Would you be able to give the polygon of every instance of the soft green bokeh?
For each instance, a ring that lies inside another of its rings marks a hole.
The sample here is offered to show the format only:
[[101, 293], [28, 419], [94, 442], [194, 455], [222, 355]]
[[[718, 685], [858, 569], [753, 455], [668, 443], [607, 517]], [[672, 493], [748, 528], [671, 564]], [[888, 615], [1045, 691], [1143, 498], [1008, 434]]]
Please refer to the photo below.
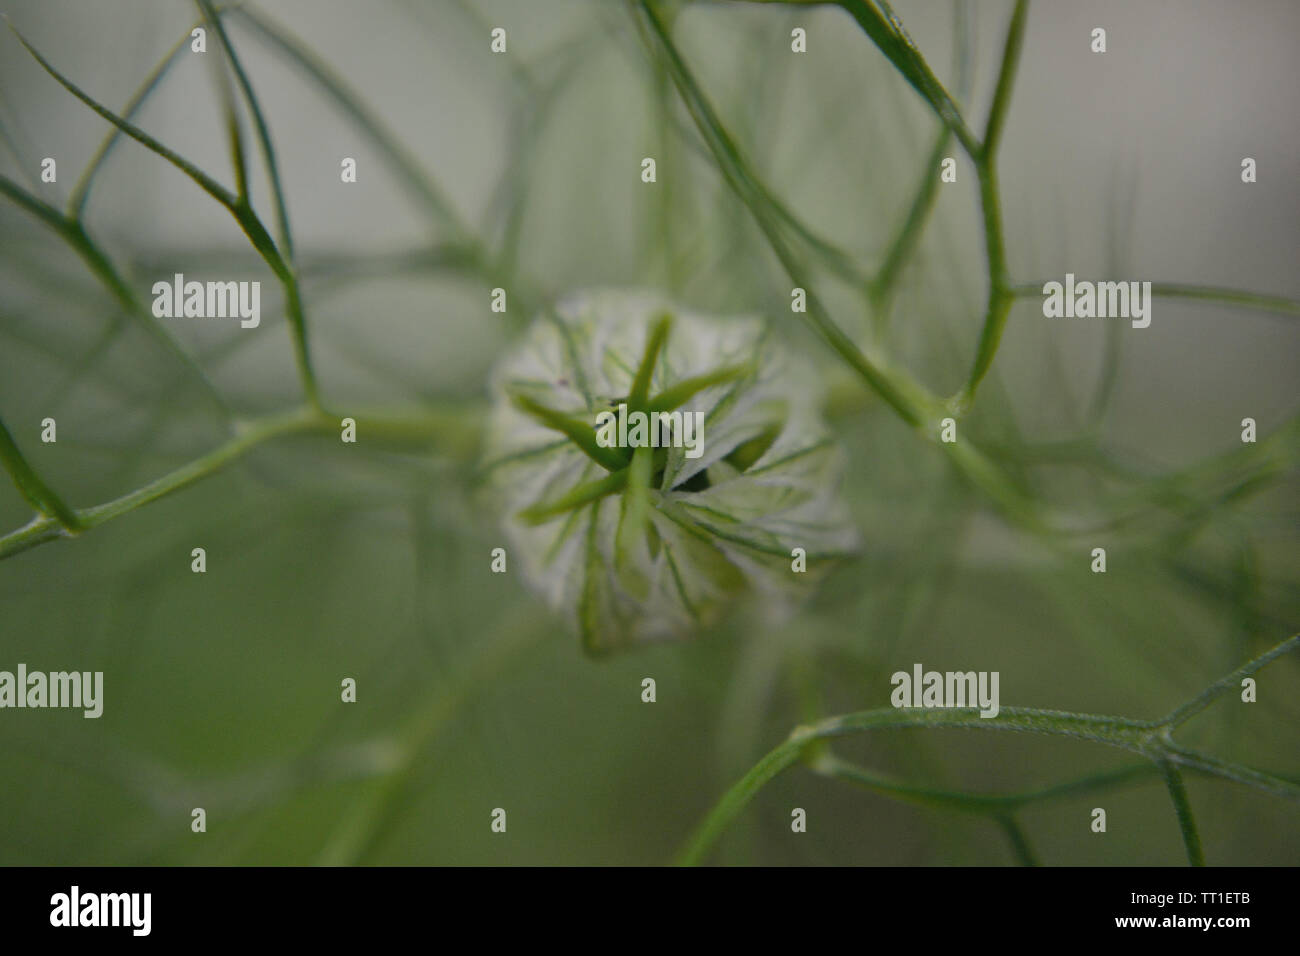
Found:
[[[0, 562], [0, 668], [104, 670], [106, 712], [0, 710], [0, 863], [667, 863], [726, 789], [801, 721], [886, 705], [896, 669], [999, 670], [1002, 705], [1155, 718], [1298, 629], [1297, 318], [1215, 302], [1158, 298], [1149, 330], [1103, 320], [1047, 321], [1033, 297], [1016, 301], [993, 368], [961, 430], [1036, 501], [1081, 527], [1123, 518], [1110, 533], [1052, 540], [1017, 527], [879, 399], [789, 309], [791, 283], [745, 206], [727, 186], [628, 6], [605, 0], [351, 4], [301, 1], [263, 6], [346, 81], [448, 199], [456, 219], [498, 259], [466, 261], [457, 229], [427, 211], [367, 134], [247, 21], [232, 17], [229, 31], [265, 111], [286, 187], [317, 375], [331, 413], [383, 407], [420, 418], [434, 439], [364, 430], [354, 447], [326, 432], [271, 439], [217, 475], [69, 540], [48, 543]], [[481, 503], [475, 446], [491, 367], [543, 303], [576, 288], [654, 287], [705, 312], [769, 314], [788, 347], [816, 365], [832, 395], [827, 415], [849, 458], [844, 491], [865, 546], [792, 622], [777, 625], [745, 606], [698, 638], [594, 660], [517, 575], [489, 572], [501, 520]], [[1009, 273], [1020, 284], [1076, 275], [1204, 284], [1298, 298], [1297, 6], [1290, 3], [1034, 4], [999, 161]], [[920, 99], [842, 10], [721, 3], [674, 5], [673, 38], [754, 171], [799, 219], [871, 275], [907, 212], [939, 127]], [[107, 502], [221, 445], [229, 430], [190, 371], [129, 318], [56, 234], [8, 201], [0, 202], [0, 414], [34, 469], [75, 508]], [[158, 156], [123, 140], [94, 184], [85, 225], [146, 304], [152, 282], [173, 274], [263, 281], [263, 324], [161, 319], [242, 419], [283, 412], [302, 397], [278, 286], [228, 214]], [[714, 861], [742, 863], [998, 864], [1016, 861], [1006, 836], [990, 819], [906, 805], [796, 767], [768, 784], [722, 839]], [[914, 259], [902, 270], [888, 323], [873, 323], [858, 292], [822, 250], [801, 248], [827, 312], [864, 348], [872, 338], [939, 396], [957, 392], [971, 368], [985, 303], [984, 251], [974, 170], [954, 144], [959, 182], [942, 186]], [[1029, 790], [1132, 761], [1087, 741], [929, 729], [880, 732], [837, 742], [839, 756], [908, 781], [973, 792]], [[7, 15], [52, 64], [105, 105], [117, 110], [199, 14], [182, 3], [9, 0]], [[64, 91], [5, 30], [0, 37], [0, 173], [59, 208], [110, 127]], [[1171, 802], [1157, 775], [1114, 790], [1026, 808], [1017, 817], [1044, 863], [1177, 864], [1186, 860]], [[1228, 696], [1181, 731], [1184, 743], [1295, 780], [1300, 664], [1292, 654], [1260, 673], [1258, 704]], [[1210, 864], [1300, 863], [1297, 803], [1189, 773], [1186, 782]], [[184, 53], [135, 121], [224, 184], [235, 181], [215, 77], [221, 49], [211, 35], [205, 57]], [[1010, 5], [971, 3], [971, 94], [962, 104], [978, 130], [991, 101]], [[953, 91], [957, 19], [948, 3], [897, 4], [912, 38]], [[272, 197], [246, 120], [254, 209], [272, 225]], [[26, 524], [32, 511], [8, 485], [0, 489], [0, 535]], [[1249, 415], [1274, 442], [1243, 463], [1239, 421]], [[509, 55], [490, 54], [488, 30], [508, 28]], [[1107, 25], [1109, 53], [1088, 53], [1088, 32]], [[505, 316], [487, 308], [494, 286], [512, 290]], [[1089, 832], [1091, 807], [1108, 809], [1109, 833]], [[339, 183], [341, 157], [358, 159], [358, 183]], [[792, 27], [808, 29], [808, 54], [789, 53]], [[1094, 546], [1108, 548], [1108, 574], [1088, 572]], [[1258, 159], [1259, 182], [1240, 183], [1241, 157]], [[39, 182], [42, 157], [57, 157], [58, 183]], [[658, 183], [640, 182], [641, 157], [657, 157]], [[190, 808], [207, 809], [208, 833], [190, 833]], [[43, 417], [58, 418], [58, 443], [39, 442]], [[489, 832], [494, 807], [509, 811], [508, 834]], [[358, 680], [358, 703], [339, 702], [342, 678]], [[808, 810], [808, 833], [789, 832], [794, 806]], [[190, 550], [207, 549], [207, 574], [190, 573]], [[656, 678], [658, 702], [640, 702], [644, 676]]]

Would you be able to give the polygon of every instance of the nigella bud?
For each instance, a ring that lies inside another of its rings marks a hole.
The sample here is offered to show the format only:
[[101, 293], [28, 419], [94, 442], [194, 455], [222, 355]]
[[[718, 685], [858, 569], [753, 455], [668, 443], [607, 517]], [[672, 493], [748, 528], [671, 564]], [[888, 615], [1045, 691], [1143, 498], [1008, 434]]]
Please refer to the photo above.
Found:
[[655, 293], [605, 290], [574, 294], [537, 318], [520, 343], [500, 360], [490, 381], [494, 401], [483, 467], [494, 506], [502, 510], [504, 530], [530, 587], [573, 621], [589, 652], [688, 635], [742, 598], [762, 602], [766, 616], [788, 613], [807, 593], [820, 572], [857, 547], [857, 534], [838, 493], [843, 457], [819, 419], [819, 379], [773, 342], [763, 321], [750, 317], [711, 317], [682, 310]]

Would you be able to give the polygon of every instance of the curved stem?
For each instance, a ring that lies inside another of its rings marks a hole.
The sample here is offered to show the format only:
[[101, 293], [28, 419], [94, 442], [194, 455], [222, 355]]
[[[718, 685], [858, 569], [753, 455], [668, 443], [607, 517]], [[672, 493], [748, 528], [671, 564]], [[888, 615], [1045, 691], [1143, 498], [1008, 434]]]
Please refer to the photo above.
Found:
[[1007, 836], [1017, 860], [1021, 865], [1031, 867], [1039, 865], [1037, 858], [1033, 851], [1023, 830], [1013, 814], [994, 817]]
[[0, 174], [0, 193], [48, 226], [76, 253], [126, 313], [141, 323], [149, 334], [187, 367], [207, 393], [222, 415], [229, 418], [230, 410], [224, 399], [200, 366], [155, 319], [145, 307], [102, 249], [89, 235], [80, 221], [65, 215], [53, 206], [32, 195], [8, 178]]
[[[996, 717], [984, 718], [976, 708], [933, 709], [885, 708], [834, 717], [795, 729], [788, 738], [767, 754], [721, 798], [686, 843], [676, 862], [689, 866], [701, 861], [714, 843], [766, 783], [815, 750], [826, 739], [872, 730], [912, 728], [957, 728], [1011, 731], [1083, 739], [1136, 753], [1153, 762], [1165, 775], [1192, 863], [1203, 860], [1190, 808], [1175, 764], [1300, 801], [1300, 784], [1242, 767], [1178, 745], [1169, 736], [1170, 723], [1194, 704], [1218, 693], [1215, 689], [1240, 673], [1253, 672], [1300, 645], [1298, 633], [1213, 685], [1163, 720], [1144, 720], [1023, 708], [1002, 708]], [[912, 795], [941, 800], [952, 796], [940, 791]], [[831, 762], [830, 768], [843, 772], [843, 766]], [[812, 766], [828, 759], [820, 753]]]
[[[91, 529], [213, 475], [258, 446], [272, 439], [294, 434], [316, 434], [332, 432], [339, 427], [339, 420], [316, 408], [304, 407], [247, 423], [233, 438], [204, 455], [129, 493], [106, 503], [70, 511], [78, 533]], [[458, 409], [447, 413], [393, 414], [381, 412], [360, 412], [353, 414], [359, 433], [383, 440], [426, 442], [432, 439], [444, 440], [453, 444], [474, 441], [475, 424]], [[50, 515], [40, 514], [26, 525], [0, 538], [0, 560], [50, 541], [71, 536], [69, 528]]]
[[[229, 211], [254, 247], [285, 288], [286, 309], [292, 332], [299, 373], [308, 404], [319, 410], [322, 406], [307, 343], [307, 329], [298, 282], [290, 261], [286, 257], [287, 251], [278, 247], [253, 210], [246, 195], [233, 193], [189, 161], [136, 126], [93, 99], [59, 71], [10, 24], [11, 28], [21, 43], [51, 77], [101, 117], [187, 175], [210, 196]], [[241, 162], [236, 152], [237, 166]]]
[[15, 485], [28, 503], [46, 518], [56, 522], [65, 532], [76, 532], [82, 527], [75, 512], [65, 504], [59, 495], [51, 489], [26, 460], [5, 424], [0, 419], [0, 461], [9, 473]]

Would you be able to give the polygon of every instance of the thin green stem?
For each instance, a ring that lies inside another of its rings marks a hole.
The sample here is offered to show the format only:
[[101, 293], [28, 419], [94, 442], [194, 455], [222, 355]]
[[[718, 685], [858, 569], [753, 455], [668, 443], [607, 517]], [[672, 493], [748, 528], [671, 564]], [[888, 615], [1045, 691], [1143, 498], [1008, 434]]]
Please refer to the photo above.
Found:
[[171, 354], [181, 361], [194, 376], [224, 416], [229, 417], [230, 411], [227, 403], [199, 365], [154, 318], [145, 307], [102, 249], [91, 238], [80, 221], [65, 215], [55, 207], [35, 197], [7, 177], [0, 175], [0, 193], [43, 222], [72, 248], [123, 309]]
[[37, 51], [10, 22], [10, 27], [20, 42], [37, 61], [45, 71], [84, 104], [123, 132], [163, 158], [182, 171], [219, 202], [229, 209], [237, 205], [239, 199], [193, 164], [162, 144], [138, 127], [122, 118], [97, 102], [68, 79]]
[[[219, 471], [232, 461], [266, 440], [289, 433], [324, 427], [319, 413], [298, 411], [263, 420], [246, 428], [235, 437], [207, 454], [188, 463], [164, 476], [112, 501], [76, 512], [76, 519], [82, 529], [90, 529], [194, 483]], [[0, 559], [66, 535], [67, 531], [47, 517], [42, 516], [20, 529], [0, 538]]]
[[1013, 814], [998, 815], [994, 818], [1002, 829], [1012, 847], [1013, 852], [1019, 864], [1023, 866], [1032, 867], [1040, 865], [1021, 826]]
[[[958, 105], [937, 78], [921, 53], [903, 27], [901, 20], [885, 0], [801, 0], [744, 0], [750, 2], [814, 6], [829, 5], [840, 7], [849, 14], [904, 78], [922, 97], [943, 123], [952, 131], [968, 154], [974, 158], [980, 151], [981, 145], [969, 127]], [[877, 9], [877, 2], [884, 12]]]
[[251, 203], [247, 171], [247, 155], [244, 143], [242, 127], [238, 113], [233, 92], [230, 87], [229, 78], [223, 68], [219, 64], [214, 71], [230, 146], [231, 159], [235, 180], [235, 192], [240, 202]]
[[29, 504], [44, 516], [58, 523], [64, 531], [75, 532], [80, 530], [81, 524], [76, 513], [48, 485], [29, 464], [3, 421], [0, 419], [0, 461], [9, 473], [15, 485]]
[[[783, 237], [763, 193], [753, 188], [754, 179], [741, 153], [721, 123], [673, 41], [650, 0], [639, 0], [639, 7], [667, 61], [681, 97], [727, 181], [754, 218], [792, 281], [805, 290], [807, 311], [803, 316], [820, 336], [908, 425], [933, 437], [940, 417], [947, 411], [941, 402], [905, 371], [868, 358], [854, 341], [836, 324], [815, 293], [801, 264]], [[990, 494], [1008, 516], [1027, 527], [1038, 529], [1046, 527], [1032, 501], [1010, 484], [1003, 472], [967, 440], [941, 445], [964, 475], [981, 489]]]
[[678, 91], [728, 182], [748, 208], [792, 280], [806, 291], [807, 312], [803, 314], [820, 336], [892, 407], [913, 427], [921, 427], [929, 419], [928, 407], [932, 404], [922, 387], [897, 370], [888, 370], [870, 360], [832, 319], [810, 287], [800, 263], [781, 235], [774, 213], [766, 202], [764, 193], [753, 186], [754, 178], [734, 141], [723, 126], [682, 57], [651, 1], [640, 0], [640, 7], [669, 65]]
[[1190, 866], [1205, 866], [1205, 861], [1199, 835], [1184, 784], [1181, 775], [1172, 763], [1165, 761], [1160, 764], [1171, 799], [1173, 803], [1189, 861]]
[[[1242, 306], [1258, 310], [1292, 316], [1300, 316], [1300, 300], [1279, 296], [1261, 294], [1234, 288], [1173, 283], [1152, 283], [1151, 296], [1158, 298], [1175, 298]], [[1017, 284], [1009, 289], [1016, 297], [1036, 297], [1042, 295], [1045, 282]]]
[[257, 32], [313, 80], [339, 107], [347, 117], [361, 128], [375, 144], [404, 185], [416, 196], [420, 203], [453, 232], [459, 242], [469, 243], [472, 232], [461, 219], [452, 204], [405, 146], [376, 118], [375, 114], [331, 67], [284, 28], [264, 14], [245, 6], [235, 11], [237, 15], [256, 28]]
[[1263, 654], [1216, 681], [1194, 697], [1171, 712], [1160, 721], [1160, 725], [1173, 729], [1180, 726], [1204, 710], [1219, 697], [1232, 691], [1239, 690], [1243, 679], [1252, 675], [1279, 657], [1300, 647], [1300, 634], [1296, 634]]
[[343, 114], [366, 134], [400, 182], [436, 223], [451, 233], [450, 244], [464, 250], [464, 260], [473, 266], [475, 272], [508, 289], [513, 302], [524, 307], [510, 310], [511, 315], [529, 315], [541, 294], [528, 278], [519, 274], [514, 263], [514, 256], [508, 243], [500, 255], [494, 255], [483, 240], [462, 217], [445, 192], [405, 145], [377, 118], [376, 114], [329, 64], [282, 26], [269, 17], [245, 5], [231, 11], [254, 28], [258, 35], [311, 79], [335, 104]]
[[739, 781], [724, 794], [689, 840], [677, 859], [679, 865], [692, 866], [698, 864], [716, 841], [750, 801], [765, 785], [785, 770], [799, 761], [806, 740], [792, 738], [768, 753]]
[[868, 0], [835, 0], [835, 4], [846, 10], [910, 85], [918, 92], [945, 125], [951, 130], [968, 154], [974, 157], [980, 152], [980, 144], [966, 122], [961, 111], [902, 27], [901, 21], [890, 9], [888, 19]]
[[[934, 74], [887, 2], [880, 0], [832, 0], [851, 15], [867, 35], [929, 105], [975, 163], [979, 181], [989, 280], [989, 291], [976, 356], [966, 383], [949, 404], [957, 415], [968, 409], [997, 352], [1014, 297], [1009, 288], [996, 168], [996, 158], [1022, 48], [1028, 5], [1027, 0], [1017, 0], [1008, 28], [998, 81], [982, 142], [970, 130], [958, 106]], [[894, 405], [898, 394], [891, 381], [882, 377], [850, 342], [841, 342], [835, 334], [819, 328], [832, 344], [878, 390]], [[902, 238], [913, 242], [911, 231], [921, 228], [926, 197], [922, 194], [914, 208], [919, 217], [915, 227], [905, 223]], [[878, 306], [883, 302], [881, 291], [889, 287], [873, 281], [868, 290]], [[809, 319], [819, 326], [824, 324], [809, 292]], [[666, 45], [671, 46], [661, 25], [655, 22], [647, 0], [641, 0]], [[774, 248], [790, 272], [790, 267], [774, 242]]]
[[[685, 845], [677, 860], [687, 866], [701, 861], [716, 840], [769, 780], [805, 757], [823, 740], [873, 730], [913, 728], [957, 728], [1011, 731], [1081, 739], [1137, 753], [1161, 768], [1169, 782], [1169, 768], [1176, 764], [1213, 777], [1230, 780], [1300, 802], [1300, 784], [1235, 765], [1176, 744], [1169, 736], [1170, 722], [1189, 706], [1214, 695], [1215, 688], [1242, 673], [1253, 672], [1300, 645], [1299, 633], [1229, 675], [1162, 720], [1144, 720], [1023, 708], [1002, 708], [996, 717], [984, 718], [976, 708], [931, 709], [887, 708], [834, 717], [796, 728], [787, 739], [762, 758], [744, 777], [725, 793]], [[1179, 779], [1170, 788], [1186, 839], [1189, 831], [1183, 819], [1187, 801]], [[941, 800], [945, 794], [934, 790], [928, 794], [911, 794]], [[1188, 842], [1189, 858], [1195, 859], [1192, 842]], [[1195, 840], [1195, 854], [1199, 854], [1199, 839]]]
[[232, 214], [252, 244], [283, 285], [286, 297], [286, 309], [292, 330], [298, 368], [308, 403], [315, 408], [321, 408], [320, 398], [307, 344], [307, 327], [296, 276], [249, 203], [247, 197], [233, 194], [197, 167], [134, 125], [100, 104], [74, 84], [47, 61], [11, 24], [11, 28], [28, 51], [47, 72], [66, 89], [103, 118], [183, 172]]
[[1009, 814], [1028, 804], [1051, 801], [1126, 785], [1153, 772], [1154, 767], [1147, 763], [1134, 763], [1116, 770], [1093, 774], [1038, 789], [1009, 793], [975, 793], [949, 790], [898, 780], [888, 775], [860, 767], [827, 751], [808, 761], [810, 769], [821, 775], [851, 783], [899, 801], [946, 810], [996, 816]]
[[[129, 493], [106, 503], [72, 511], [73, 526], [83, 532], [126, 514], [213, 475], [266, 441], [294, 434], [328, 434], [339, 429], [339, 420], [317, 409], [306, 406], [295, 410], [247, 422], [233, 438], [204, 455]], [[361, 411], [354, 414], [359, 434], [382, 441], [411, 442], [423, 445], [429, 442], [443, 443], [471, 454], [466, 442], [477, 442], [475, 417], [461, 411], [394, 414], [383, 410]], [[70, 535], [68, 527], [50, 515], [42, 514], [23, 527], [0, 537], [0, 560], [45, 543]]]
[[677, 862], [688, 866], [700, 862], [716, 840], [763, 786], [781, 772], [801, 760], [806, 749], [818, 741], [870, 730], [913, 728], [973, 728], [1037, 733], [1093, 740], [1141, 753], [1151, 724], [1115, 718], [1003, 707], [996, 718], [982, 718], [977, 709], [924, 710], [887, 708], [835, 717], [796, 729], [787, 740], [768, 753], [725, 794], [688, 841]]
[[236, 54], [225, 29], [223, 18], [210, 0], [196, 0], [201, 11], [213, 28], [227, 57], [253, 118], [254, 125], [267, 173], [275, 206], [279, 245], [286, 261], [292, 265], [294, 258], [294, 249], [283, 190], [270, 133], [258, 100], [241, 62]]
[[474, 658], [450, 687], [439, 686], [436, 693], [427, 693], [405, 724], [397, 740], [399, 750], [395, 765], [372, 796], [361, 803], [343, 819], [319, 858], [320, 865], [357, 865], [371, 857], [394, 819], [408, 806], [417, 771], [428, 764], [428, 752], [466, 704], [481, 690], [493, 686], [502, 671], [549, 632], [546, 628], [508, 627], [500, 641]]
[[1017, 0], [1007, 31], [999, 76], [988, 118], [982, 147], [972, 155], [976, 164], [984, 229], [989, 287], [985, 316], [972, 369], [964, 387], [954, 401], [958, 412], [968, 409], [998, 350], [1013, 299], [1008, 275], [997, 172], [997, 154], [1023, 45], [1028, 0]]
[[883, 323], [888, 301], [900, 274], [916, 249], [937, 196], [940, 182], [938, 172], [951, 140], [951, 131], [945, 126], [939, 134], [923, 167], [917, 189], [906, 215], [895, 237], [887, 247], [886, 255], [876, 275], [868, 286], [868, 291], [875, 304], [879, 319]]
[[1294, 779], [1286, 779], [1184, 747], [1172, 742], [1166, 742], [1164, 750], [1170, 762], [1203, 775], [1231, 781], [1291, 800], [1300, 801], [1300, 784]]
[[996, 155], [999, 147], [1022, 50], [1028, 10], [1028, 0], [1017, 0], [1007, 31], [999, 75], [985, 130], [982, 147], [980, 152], [983, 157], [990, 159]]
[[[842, 278], [853, 286], [864, 287], [868, 284], [868, 277], [852, 256], [831, 241], [819, 235], [796, 215], [765, 183], [737, 151], [734, 140], [728, 132], [719, 126], [723, 148], [732, 151], [735, 159], [729, 170], [724, 166], [724, 174], [734, 178], [738, 193], [748, 206], [761, 208], [771, 227], [788, 229], [797, 239], [817, 254], [828, 271]], [[656, 71], [662, 70], [678, 85], [671, 62], [655, 62]], [[644, 23], [638, 18], [636, 25], [643, 40], [652, 45], [652, 38]], [[671, 37], [671, 23], [661, 22], [656, 31], [661, 27], [664, 34]], [[712, 152], [717, 144], [702, 130], [708, 149]]]
[[[67, 208], [68, 218], [77, 221], [83, 220], [87, 201], [96, 176], [122, 135], [122, 131], [115, 126], [103, 141], [71, 192]], [[189, 27], [164, 56], [127, 103], [121, 114], [127, 121], [133, 118], [176, 61], [179, 55], [190, 43], [192, 30], [202, 24], [201, 18]]]

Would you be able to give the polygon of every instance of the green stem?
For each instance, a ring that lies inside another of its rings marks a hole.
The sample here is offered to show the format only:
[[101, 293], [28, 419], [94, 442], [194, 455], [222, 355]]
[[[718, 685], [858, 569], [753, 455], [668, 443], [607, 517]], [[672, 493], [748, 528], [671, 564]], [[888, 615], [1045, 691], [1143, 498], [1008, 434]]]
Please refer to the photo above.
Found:
[[287, 312], [293, 334], [297, 362], [307, 402], [314, 408], [321, 409], [321, 403], [307, 344], [307, 329], [295, 273], [250, 206], [246, 196], [233, 194], [193, 164], [136, 126], [100, 104], [74, 84], [43, 57], [11, 24], [20, 42], [45, 70], [66, 89], [104, 119], [182, 171], [232, 214], [252, 244], [285, 288]]
[[1027, 804], [1050, 801], [1125, 785], [1155, 770], [1150, 763], [1134, 763], [1116, 770], [1093, 774], [1034, 790], [1009, 793], [974, 793], [947, 790], [900, 780], [846, 761], [827, 751], [809, 762], [809, 768], [819, 774], [853, 784], [902, 802], [951, 811], [997, 816], [1007, 815]]
[[64, 531], [74, 533], [80, 530], [81, 525], [77, 515], [41, 478], [25, 459], [4, 422], [0, 419], [0, 461], [9, 473], [15, 485], [29, 504], [48, 519], [58, 523]]
[[1195, 821], [1181, 775], [1172, 763], [1162, 761], [1160, 765], [1174, 807], [1188, 857], [1190, 866], [1205, 866], [1205, 861]]
[[[83, 221], [86, 205], [95, 177], [123, 133], [115, 126], [103, 141], [71, 192], [67, 209], [68, 218], [77, 221]], [[190, 45], [192, 30], [202, 25], [202, 18], [191, 25], [155, 67], [123, 109], [122, 116], [129, 120], [134, 117], [144, 103], [157, 87], [167, 72], [176, 61], [179, 54]]]
[[979, 154], [980, 145], [964, 119], [960, 109], [934, 74], [916, 46], [901, 28], [901, 23], [895, 15], [887, 19], [867, 0], [834, 0], [835, 4], [846, 10], [910, 85], [918, 92], [945, 125], [952, 131], [968, 154], [973, 157]]
[[424, 171], [417, 160], [381, 122], [374, 118], [375, 114], [331, 67], [275, 21], [248, 6], [242, 6], [235, 12], [249, 23], [275, 48], [305, 73], [334, 100], [344, 114], [361, 128], [378, 148], [400, 180], [432, 214], [452, 231], [459, 241], [468, 243], [472, 234], [441, 190]]
[[875, 304], [879, 320], [883, 324], [889, 298], [903, 268], [910, 259], [920, 239], [938, 193], [939, 179], [938, 173], [951, 139], [951, 131], [945, 126], [941, 131], [922, 169], [921, 178], [907, 214], [894, 239], [888, 246], [886, 255], [875, 277], [869, 285], [868, 290]]
[[1231, 691], [1238, 690], [1243, 679], [1252, 675], [1277, 658], [1300, 647], [1300, 634], [1296, 634], [1263, 654], [1216, 681], [1196, 696], [1174, 710], [1160, 721], [1161, 725], [1172, 729], [1180, 726], [1204, 710], [1217, 698]]
[[226, 32], [222, 18], [210, 0], [196, 0], [201, 11], [213, 28], [231, 66], [254, 121], [254, 125], [265, 164], [275, 206], [279, 244], [286, 260], [292, 264], [294, 257], [294, 251], [284, 195], [273, 146], [264, 116], [245, 70], [237, 56]]
[[500, 679], [500, 674], [524, 652], [534, 648], [548, 629], [519, 626], [504, 629], [504, 635], [499, 642], [472, 660], [463, 673], [449, 687], [439, 686], [434, 693], [425, 693], [423, 700], [407, 720], [397, 740], [399, 750], [395, 767], [380, 783], [373, 795], [362, 801], [342, 819], [319, 858], [320, 865], [359, 865], [371, 857], [394, 819], [411, 804], [410, 797], [418, 769], [429, 764], [429, 750], [474, 696]]
[[726, 792], [690, 839], [676, 860], [679, 865], [690, 866], [698, 864], [716, 841], [760, 789], [783, 771], [799, 761], [806, 740], [790, 739], [767, 754], [739, 781]]
[[1027, 0], [1017, 0], [1007, 32], [998, 80], [982, 146], [973, 156], [976, 164], [984, 226], [989, 288], [985, 317], [972, 370], [964, 387], [954, 401], [958, 412], [968, 409], [998, 350], [1013, 299], [1007, 269], [996, 159], [1022, 48], [1028, 5]]
[[792, 280], [806, 291], [807, 312], [803, 314], [819, 335], [906, 421], [914, 427], [922, 427], [930, 416], [928, 409], [934, 404], [922, 387], [900, 371], [888, 370], [870, 360], [833, 320], [814, 293], [797, 258], [784, 240], [776, 221], [777, 217], [765, 200], [765, 193], [754, 185], [755, 180], [735, 143], [720, 121], [685, 62], [650, 0], [640, 0], [640, 7], [667, 60], [680, 95], [721, 169], [726, 180], [749, 210]]
[[1017, 0], [1008, 28], [998, 80], [986, 125], [981, 155], [990, 159], [996, 155], [999, 147], [1022, 50], [1029, 0]]
[[[272, 439], [295, 434], [324, 434], [338, 430], [339, 420], [317, 409], [306, 406], [289, 412], [266, 417], [246, 424], [235, 437], [204, 455], [133, 491], [109, 502], [69, 512], [78, 531], [92, 529], [215, 474], [256, 447]], [[386, 440], [418, 442], [445, 441], [455, 444], [465, 441], [463, 417], [460, 413], [440, 414], [434, 411], [425, 417], [361, 411], [355, 414], [359, 434]], [[48, 515], [42, 514], [23, 527], [0, 537], [0, 560], [45, 543], [69, 535], [68, 526]]]
[[1032, 867], [1040, 865], [1021, 826], [1013, 815], [1008, 814], [995, 818], [1007, 837], [1018, 862], [1023, 866]]
[[223, 415], [229, 417], [229, 406], [199, 365], [153, 317], [119, 273], [107, 256], [89, 236], [80, 221], [66, 216], [55, 207], [33, 196], [12, 180], [0, 174], [0, 193], [43, 222], [73, 249], [123, 309], [172, 355], [179, 359], [194, 376]]
[[[761, 788], [782, 771], [804, 758], [822, 740], [873, 730], [912, 728], [956, 728], [1012, 731], [1082, 739], [1137, 753], [1159, 766], [1170, 781], [1170, 768], [1175, 764], [1300, 801], [1300, 785], [1178, 746], [1168, 735], [1171, 718], [1184, 712], [1182, 707], [1163, 720], [1143, 720], [1022, 708], [1002, 708], [996, 717], [982, 718], [978, 709], [907, 709], [885, 708], [839, 716], [796, 728], [786, 740], [767, 754], [721, 798], [696, 831], [691, 835], [677, 859], [680, 864], [692, 865], [701, 861], [716, 841]], [[1228, 676], [1255, 671], [1300, 645], [1298, 633]], [[1183, 825], [1184, 809], [1190, 815], [1180, 778], [1169, 786]], [[1191, 704], [1203, 699], [1227, 679], [1223, 679], [1192, 700]], [[1192, 843], [1188, 842], [1189, 857], [1195, 861]]]
[[[1179, 298], [1242, 306], [1258, 310], [1300, 317], [1300, 300], [1279, 296], [1261, 294], [1234, 288], [1173, 283], [1152, 283], [1151, 296], [1159, 298]], [[1016, 297], [1034, 297], [1042, 295], [1045, 282], [1016, 284], [1010, 290]]]

